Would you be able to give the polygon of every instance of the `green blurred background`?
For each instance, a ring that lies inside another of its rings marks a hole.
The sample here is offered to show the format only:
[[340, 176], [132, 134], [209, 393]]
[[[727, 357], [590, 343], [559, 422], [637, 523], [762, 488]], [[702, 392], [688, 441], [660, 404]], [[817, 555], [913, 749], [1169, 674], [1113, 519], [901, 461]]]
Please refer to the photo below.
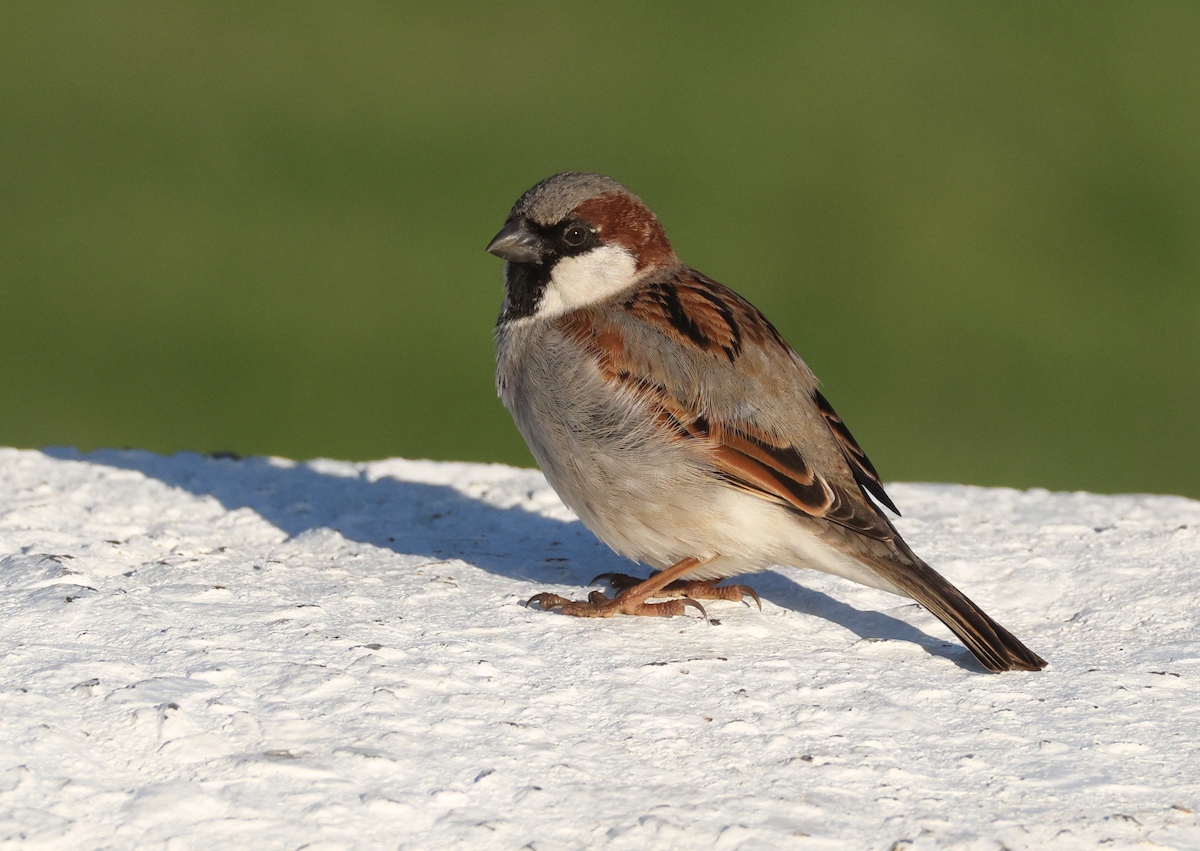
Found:
[[629, 3], [117, 2], [0, 5], [0, 444], [24, 447], [63, 444], [367, 459], [398, 456], [533, 463], [493, 390], [490, 330], [501, 301], [501, 263], [482, 250], [522, 190], [559, 170], [600, 170], [626, 183], [656, 210], [683, 259], [741, 292], [763, 309], [823, 380], [825, 391], [887, 479], [1200, 495], [1200, 3]]

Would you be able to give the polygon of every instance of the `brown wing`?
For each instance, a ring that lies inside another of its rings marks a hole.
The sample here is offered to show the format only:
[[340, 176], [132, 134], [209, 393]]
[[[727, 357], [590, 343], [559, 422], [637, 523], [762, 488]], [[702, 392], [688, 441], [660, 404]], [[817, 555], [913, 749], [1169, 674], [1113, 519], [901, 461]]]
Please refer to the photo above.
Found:
[[[701, 359], [707, 371], [735, 370], [745, 379], [765, 358], [739, 362], [749, 350], [755, 349], [774, 365], [803, 372], [805, 389], [797, 396], [799, 405], [814, 405], [818, 410], [809, 419], [814, 426], [828, 425], [831, 445], [822, 454], [826, 466], [845, 467], [819, 473], [796, 445], [754, 422], [751, 414], [710, 417], [712, 385], [695, 381], [695, 371], [686, 379], [669, 373], [666, 363], [677, 358], [639, 358], [628, 352], [620, 323], [609, 320], [604, 311], [580, 311], [561, 320], [564, 331], [592, 350], [606, 379], [633, 392], [640, 401], [652, 409], [660, 426], [675, 439], [700, 441], [709, 454], [715, 474], [736, 487], [809, 517], [827, 520], [879, 540], [892, 540], [896, 533], [879, 509], [863, 494], [865, 488], [892, 507], [870, 462], [815, 386], [815, 381], [768, 320], [750, 303], [718, 283], [686, 268], [671, 278], [641, 285], [620, 301], [623, 313], [654, 329], [677, 347], [678, 360]], [[738, 393], [771, 392], [765, 385], [757, 390], [732, 381]], [[730, 405], [750, 412], [754, 405]]]

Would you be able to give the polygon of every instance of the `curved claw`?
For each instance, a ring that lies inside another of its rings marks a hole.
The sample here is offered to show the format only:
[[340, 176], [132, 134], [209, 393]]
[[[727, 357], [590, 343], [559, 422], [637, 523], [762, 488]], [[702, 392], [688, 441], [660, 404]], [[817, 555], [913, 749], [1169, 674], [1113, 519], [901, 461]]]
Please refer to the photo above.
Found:
[[743, 594], [752, 597], [757, 605], [761, 613], [762, 610], [761, 601], [758, 594], [751, 588], [747, 586], [736, 586], [741, 590]]
[[701, 612], [702, 616], [706, 623], [710, 623], [706, 611], [702, 605], [693, 599], [684, 597], [686, 598], [679, 598], [678, 602], [685, 606], [691, 606], [697, 609]]

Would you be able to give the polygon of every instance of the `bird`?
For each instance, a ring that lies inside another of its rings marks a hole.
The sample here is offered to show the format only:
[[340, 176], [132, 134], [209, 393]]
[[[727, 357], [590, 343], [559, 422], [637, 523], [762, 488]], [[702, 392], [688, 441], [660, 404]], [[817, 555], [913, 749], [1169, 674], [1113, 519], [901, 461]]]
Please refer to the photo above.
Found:
[[577, 617], [678, 616], [705, 599], [759, 599], [750, 587], [716, 585], [720, 580], [781, 565], [815, 569], [915, 600], [944, 623], [989, 671], [1040, 670], [1048, 664], [911, 551], [881, 507], [900, 515], [874, 466], [822, 393], [813, 373], [762, 313], [739, 294], [680, 261], [657, 217], [638, 196], [609, 176], [567, 171], [545, 179], [521, 195], [486, 251], [504, 260], [504, 300], [495, 329], [497, 391], [549, 483], [589, 530], [613, 550], [656, 571], [645, 581], [623, 574], [603, 574], [615, 596], [594, 590], [584, 602], [545, 592], [526, 602]]

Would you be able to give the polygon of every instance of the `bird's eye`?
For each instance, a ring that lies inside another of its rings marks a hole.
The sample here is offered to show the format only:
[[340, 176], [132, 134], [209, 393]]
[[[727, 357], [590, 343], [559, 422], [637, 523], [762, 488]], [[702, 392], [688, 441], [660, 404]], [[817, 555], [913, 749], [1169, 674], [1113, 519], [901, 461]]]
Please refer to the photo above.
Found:
[[570, 247], [578, 247], [584, 244], [590, 235], [590, 231], [585, 226], [576, 224], [568, 227], [563, 233], [563, 242]]

